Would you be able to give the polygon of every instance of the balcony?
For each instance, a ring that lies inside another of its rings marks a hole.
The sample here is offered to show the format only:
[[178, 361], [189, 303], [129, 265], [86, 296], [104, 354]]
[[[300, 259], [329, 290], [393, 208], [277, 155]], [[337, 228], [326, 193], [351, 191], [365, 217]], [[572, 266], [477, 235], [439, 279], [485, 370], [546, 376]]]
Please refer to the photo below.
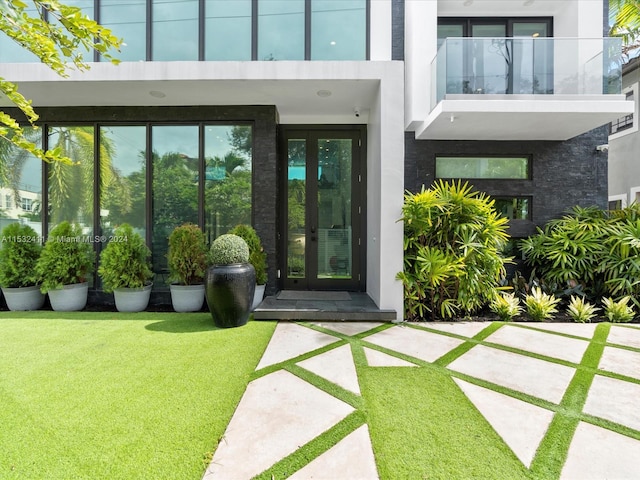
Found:
[[431, 64], [431, 111], [416, 133], [418, 139], [463, 140], [565, 140], [594, 129], [632, 111], [633, 105], [621, 95], [621, 44], [618, 38], [577, 39], [573, 38], [449, 38], [444, 40]]

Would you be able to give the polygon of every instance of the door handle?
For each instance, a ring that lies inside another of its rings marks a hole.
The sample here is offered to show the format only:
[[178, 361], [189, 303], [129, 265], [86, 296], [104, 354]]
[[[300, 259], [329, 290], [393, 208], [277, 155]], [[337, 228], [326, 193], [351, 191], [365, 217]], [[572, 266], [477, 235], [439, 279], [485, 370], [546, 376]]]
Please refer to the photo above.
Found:
[[311, 234], [311, 241], [316, 241], [316, 237], [315, 234], [316, 233], [316, 229], [313, 225], [310, 229]]

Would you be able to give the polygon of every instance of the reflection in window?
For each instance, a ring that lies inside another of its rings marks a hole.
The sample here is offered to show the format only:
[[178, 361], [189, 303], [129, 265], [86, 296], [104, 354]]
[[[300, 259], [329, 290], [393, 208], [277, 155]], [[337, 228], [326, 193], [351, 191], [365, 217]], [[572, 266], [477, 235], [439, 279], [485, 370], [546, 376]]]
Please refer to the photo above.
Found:
[[221, 61], [228, 60], [251, 60], [251, 39], [252, 11], [251, 0], [207, 0], [205, 7], [205, 59]]
[[94, 156], [94, 127], [78, 126], [67, 126], [65, 127], [51, 127], [48, 132], [48, 145], [50, 149], [59, 148], [62, 154], [68, 157], [73, 161], [72, 165], [52, 161], [48, 166], [49, 230], [62, 221], [79, 223], [85, 234], [92, 234], [93, 228]]
[[305, 251], [306, 237], [305, 233], [306, 213], [306, 139], [288, 139], [288, 158], [287, 191], [288, 201], [287, 210], [288, 228], [287, 267], [287, 278], [305, 278]]
[[491, 179], [529, 179], [529, 157], [450, 157], [440, 156], [436, 158], [436, 178]]
[[101, 235], [109, 235], [119, 224], [128, 223], [145, 238], [145, 230], [146, 166], [145, 164], [146, 126], [114, 126], [100, 128], [101, 136], [100, 163], [110, 166], [108, 177], [101, 175], [100, 203]]
[[304, 18], [305, 4], [304, 0], [263, 0], [258, 3], [258, 60], [305, 60], [305, 47]]
[[153, 271], [157, 273], [154, 283], [160, 286], [166, 283], [168, 237], [175, 227], [186, 222], [198, 224], [198, 190], [197, 181], [199, 169], [198, 146], [198, 126], [152, 126], [152, 151], [153, 173], [152, 187], [153, 191], [152, 206], [153, 230], [152, 241]]
[[[40, 60], [33, 54], [27, 51], [8, 36], [3, 34], [4, 35], [0, 35], [0, 62], [7, 63], [39, 62]], [[25, 8], [25, 13], [30, 16], [37, 16], [37, 10], [33, 7]], [[3, 5], [3, 8], [8, 8]]]
[[494, 197], [494, 207], [497, 212], [504, 217], [511, 220], [526, 220], [530, 219], [530, 199], [527, 197]]
[[153, 61], [175, 61], [198, 60], [198, 42], [199, 34], [198, 21], [199, 11], [198, 0], [153, 0], [152, 9], [153, 24], [152, 29]]
[[146, 59], [146, 0], [128, 0], [124, 3], [123, 0], [100, 0], [100, 23], [111, 30], [114, 35], [122, 39], [126, 45], [123, 45], [120, 52], [109, 52], [122, 61], [138, 61]]
[[[42, 218], [42, 188], [41, 184], [42, 172], [42, 161], [26, 152], [15, 147], [7, 141], [0, 137], [0, 231], [10, 223], [20, 222], [29, 225], [40, 235], [42, 234], [41, 222]], [[30, 128], [24, 128], [25, 136], [37, 145], [41, 145], [41, 131]]]
[[252, 128], [248, 125], [205, 125], [205, 164], [205, 230], [207, 241], [211, 243], [215, 238], [227, 232], [238, 224], [251, 224], [252, 190]]
[[311, 19], [311, 60], [366, 60], [366, 0], [314, 0], [312, 4]]

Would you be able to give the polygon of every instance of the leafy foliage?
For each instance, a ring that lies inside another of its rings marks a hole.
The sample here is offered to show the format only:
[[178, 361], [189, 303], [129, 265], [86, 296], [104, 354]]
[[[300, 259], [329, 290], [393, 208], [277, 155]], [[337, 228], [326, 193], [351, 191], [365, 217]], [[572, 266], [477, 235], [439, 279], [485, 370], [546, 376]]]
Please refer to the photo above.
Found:
[[[99, 52], [103, 58], [115, 64], [119, 62], [109, 53], [114, 49], [118, 50], [123, 41], [110, 34], [109, 30], [90, 19], [77, 7], [67, 6], [57, 0], [32, 0], [31, 7], [23, 0], [3, 0], [0, 18], [0, 30], [22, 47], [35, 55], [61, 77], [68, 77], [68, 71], [72, 68], [82, 71], [89, 69], [89, 65], [84, 59], [84, 53]], [[72, 163], [58, 148], [44, 152], [25, 136], [22, 127], [9, 115], [0, 110], [0, 138], [4, 138], [18, 147], [45, 161]], [[15, 105], [21, 110], [32, 125], [39, 118], [28, 99], [19, 93], [16, 85], [0, 77], [0, 91]]]
[[36, 273], [41, 282], [41, 291], [45, 293], [50, 290], [61, 288], [65, 285], [85, 282], [94, 269], [95, 255], [92, 245], [83, 234], [81, 226], [64, 221], [52, 229], [42, 250], [41, 255], [36, 265]]
[[631, 299], [629, 296], [626, 296], [617, 301], [616, 301], [609, 297], [602, 299], [604, 307], [604, 314], [609, 321], [615, 323], [623, 323], [630, 322], [634, 317], [633, 307], [628, 304]]
[[490, 306], [491, 311], [498, 315], [501, 321], [510, 321], [522, 312], [522, 307], [518, 298], [515, 293], [503, 293], [498, 295], [491, 301]]
[[254, 228], [248, 225], [241, 224], [234, 227], [229, 233], [237, 235], [245, 240], [249, 248], [249, 262], [253, 265], [256, 272], [256, 282], [259, 286], [267, 283], [267, 271], [266, 254], [262, 246], [260, 238]]
[[190, 285], [203, 283], [205, 273], [207, 266], [207, 248], [205, 240], [205, 235], [197, 225], [190, 223], [186, 223], [175, 228], [169, 237], [169, 248], [167, 256], [171, 280], [183, 285]]
[[482, 193], [474, 192], [468, 184], [439, 181], [430, 189], [415, 194], [407, 192], [403, 207], [405, 268], [397, 277], [403, 282], [405, 295], [405, 317], [410, 320], [423, 319], [427, 314], [434, 317], [450, 318], [459, 313], [467, 314], [475, 311], [495, 298], [505, 273], [504, 264], [506, 260], [501, 254], [508, 239], [506, 228], [507, 219], [499, 215], [494, 208], [494, 201]]
[[114, 230], [114, 237], [107, 245], [100, 255], [100, 265], [97, 271], [103, 282], [103, 290], [108, 293], [119, 288], [142, 288], [152, 279], [153, 275], [149, 265], [150, 252], [141, 235], [134, 231], [130, 224], [123, 224]]
[[550, 318], [553, 314], [558, 313], [557, 306], [560, 301], [560, 299], [552, 295], [544, 293], [539, 287], [533, 287], [530, 294], [525, 297], [526, 310], [531, 318], [536, 321], [543, 321]]
[[33, 228], [27, 225], [23, 225], [19, 223], [12, 223], [4, 228], [0, 237], [0, 286], [12, 288], [36, 285], [37, 277], [35, 273], [35, 267], [41, 253], [42, 248], [40, 244], [39, 237]]
[[248, 245], [243, 238], [233, 234], [224, 234], [219, 237], [212, 243], [209, 255], [211, 264], [216, 265], [229, 265], [239, 263], [248, 263], [250, 254]]
[[575, 295], [571, 297], [567, 310], [567, 312], [572, 319], [576, 322], [584, 323], [586, 322], [590, 322], [592, 318], [596, 316], [596, 314], [599, 309], [584, 299], [584, 297]]

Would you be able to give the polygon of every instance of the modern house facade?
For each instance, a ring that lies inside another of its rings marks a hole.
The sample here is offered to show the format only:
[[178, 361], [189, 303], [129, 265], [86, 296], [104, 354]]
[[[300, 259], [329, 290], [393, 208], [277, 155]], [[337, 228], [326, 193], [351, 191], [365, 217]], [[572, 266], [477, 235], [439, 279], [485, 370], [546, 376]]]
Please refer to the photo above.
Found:
[[627, 100], [634, 105], [634, 111], [617, 119], [611, 123], [608, 143], [609, 153], [609, 209], [616, 209], [623, 208], [635, 202], [640, 202], [640, 134], [639, 128], [640, 102], [640, 57], [636, 56], [623, 66], [622, 75], [622, 92]]
[[[241, 222], [253, 224], [263, 240], [269, 263], [268, 294], [283, 289], [365, 291], [380, 309], [395, 311], [402, 319], [402, 286], [395, 276], [403, 267], [403, 227], [398, 221], [405, 191], [428, 186], [436, 179], [463, 179], [496, 198], [499, 209], [510, 218], [512, 236], [525, 236], [574, 205], [607, 205], [607, 157], [595, 147], [607, 142], [607, 123], [630, 112], [620, 86], [620, 44], [606, 37], [606, 2], [587, 0], [533, 0], [508, 2], [485, 0], [133, 0], [69, 1], [125, 39], [119, 67], [95, 59], [90, 71], [61, 78], [0, 39], [0, 76], [18, 83], [23, 94], [34, 101], [43, 128], [33, 135], [46, 146], [61, 146], [80, 164], [73, 167], [46, 165], [13, 152], [4, 155], [15, 182], [32, 185], [40, 206], [35, 211], [45, 233], [61, 220], [79, 221], [89, 236], [104, 235], [124, 220], [145, 235], [152, 252], [157, 298], [166, 293], [166, 239], [172, 228], [186, 221], [200, 224], [210, 240]], [[98, 277], [92, 281], [97, 300], [101, 297]]]

